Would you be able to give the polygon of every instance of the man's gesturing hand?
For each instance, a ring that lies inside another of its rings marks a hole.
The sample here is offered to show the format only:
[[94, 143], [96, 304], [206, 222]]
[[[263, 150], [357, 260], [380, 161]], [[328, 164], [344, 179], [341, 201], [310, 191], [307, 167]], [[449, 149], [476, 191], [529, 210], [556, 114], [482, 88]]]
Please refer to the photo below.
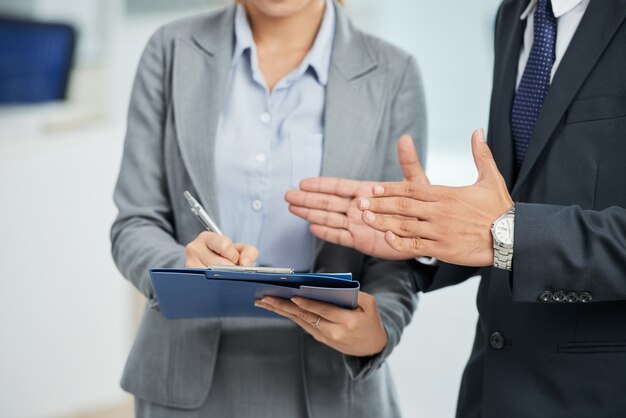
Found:
[[[311, 223], [310, 231], [317, 237], [329, 242], [357, 249], [362, 252], [376, 257], [388, 259], [404, 259], [413, 258], [412, 254], [398, 251], [389, 246], [386, 242], [383, 233], [365, 225], [361, 218], [361, 212], [357, 206], [358, 197], [371, 197], [373, 183], [369, 182], [327, 177], [306, 179], [300, 183], [300, 190], [291, 190], [286, 193], [285, 198], [289, 204], [289, 210], [294, 214], [306, 220]], [[398, 156], [406, 181], [422, 184], [428, 184], [428, 180], [421, 167], [413, 141], [409, 135], [403, 135], [398, 142]]]
[[[464, 187], [450, 187], [411, 183], [383, 183], [374, 185], [372, 190], [373, 198], [361, 198], [358, 203], [359, 209], [363, 210], [362, 219], [368, 225], [385, 233], [385, 239], [389, 246], [402, 253], [410, 253], [415, 256], [430, 256], [449, 263], [471, 266], [487, 266], [493, 264], [493, 242], [490, 230], [492, 223], [512, 206], [513, 202], [484, 137], [484, 132], [481, 128], [472, 135], [472, 152], [479, 176], [475, 184]], [[398, 215], [405, 218], [399, 219], [388, 215]]]

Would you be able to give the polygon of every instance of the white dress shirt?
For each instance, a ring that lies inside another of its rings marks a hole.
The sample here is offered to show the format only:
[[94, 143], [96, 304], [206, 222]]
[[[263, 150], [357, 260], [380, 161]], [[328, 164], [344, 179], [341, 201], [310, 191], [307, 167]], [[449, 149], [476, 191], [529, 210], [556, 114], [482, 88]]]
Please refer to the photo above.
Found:
[[[590, 0], [551, 0], [554, 15], [557, 20], [557, 32], [555, 50], [555, 60], [552, 70], [551, 79], [552, 79], [571, 41], [586, 10]], [[527, 20], [523, 44], [520, 54], [517, 77], [517, 86], [519, 86], [533, 43], [534, 33], [534, 13], [539, 0], [531, 0], [528, 6], [520, 17], [521, 20]]]

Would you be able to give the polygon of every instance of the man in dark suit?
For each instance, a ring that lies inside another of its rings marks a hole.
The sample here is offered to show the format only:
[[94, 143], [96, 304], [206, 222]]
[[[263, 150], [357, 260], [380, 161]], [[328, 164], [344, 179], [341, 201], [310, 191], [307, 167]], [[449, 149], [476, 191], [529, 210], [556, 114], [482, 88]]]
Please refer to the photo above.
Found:
[[[456, 284], [476, 274], [482, 275], [478, 296], [479, 317], [474, 347], [462, 379], [457, 416], [490, 418], [563, 417], [626, 417], [626, 0], [505, 0], [497, 13], [495, 40], [495, 62], [488, 147], [481, 129], [473, 134], [472, 148], [479, 173], [478, 181], [472, 186], [456, 188], [429, 185], [424, 175], [421, 182], [367, 184], [337, 179], [304, 180], [302, 190], [288, 194], [293, 212], [316, 224], [311, 229], [321, 238], [359, 248], [381, 248], [370, 243], [384, 241], [401, 256], [430, 256], [440, 261], [430, 266], [416, 262], [415, 282], [418, 289], [425, 292]], [[366, 231], [363, 222], [379, 232]], [[414, 157], [415, 170], [422, 170]]]

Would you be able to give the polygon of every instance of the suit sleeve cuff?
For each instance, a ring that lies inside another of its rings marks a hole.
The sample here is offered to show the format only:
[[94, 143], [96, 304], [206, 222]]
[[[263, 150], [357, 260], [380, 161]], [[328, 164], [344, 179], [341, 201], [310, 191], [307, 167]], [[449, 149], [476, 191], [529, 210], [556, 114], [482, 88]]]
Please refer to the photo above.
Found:
[[344, 364], [350, 376], [354, 380], [358, 380], [367, 378], [374, 372], [380, 368], [398, 343], [397, 332], [386, 325], [387, 322], [384, 317], [385, 316], [383, 312], [380, 313], [383, 320], [383, 325], [388, 337], [388, 342], [381, 352], [371, 356], [361, 357], [348, 355], [344, 355]]
[[567, 257], [560, 254], [564, 249], [559, 242], [562, 238], [557, 231], [567, 227], [558, 223], [558, 219], [553, 216], [559, 208], [545, 205], [516, 203], [514, 252], [512, 270], [510, 276], [513, 302], [544, 302], [548, 300], [542, 300], [543, 295], [550, 291], [555, 290], [566, 284], [559, 282], [557, 273], [564, 268], [561, 264]]

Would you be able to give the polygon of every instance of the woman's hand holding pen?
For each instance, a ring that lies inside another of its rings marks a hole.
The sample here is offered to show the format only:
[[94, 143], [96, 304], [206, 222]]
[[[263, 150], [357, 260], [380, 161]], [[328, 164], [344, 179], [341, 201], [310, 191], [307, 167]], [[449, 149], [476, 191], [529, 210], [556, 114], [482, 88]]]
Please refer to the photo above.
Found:
[[242, 243], [233, 243], [231, 239], [225, 236], [214, 232], [204, 231], [194, 240], [187, 245], [185, 249], [186, 260], [185, 265], [186, 268], [205, 268], [210, 265], [229, 265], [252, 266], [255, 262], [259, 254], [258, 250], [254, 247], [250, 245]]
[[362, 357], [378, 354], [384, 349], [388, 342], [388, 337], [383, 325], [377, 306], [375, 298], [371, 295], [360, 291], [356, 310], [346, 309], [334, 305], [308, 299], [297, 297], [290, 300], [266, 296], [256, 301], [255, 305], [271, 311], [290, 319], [311, 335], [318, 341], [345, 354]]

